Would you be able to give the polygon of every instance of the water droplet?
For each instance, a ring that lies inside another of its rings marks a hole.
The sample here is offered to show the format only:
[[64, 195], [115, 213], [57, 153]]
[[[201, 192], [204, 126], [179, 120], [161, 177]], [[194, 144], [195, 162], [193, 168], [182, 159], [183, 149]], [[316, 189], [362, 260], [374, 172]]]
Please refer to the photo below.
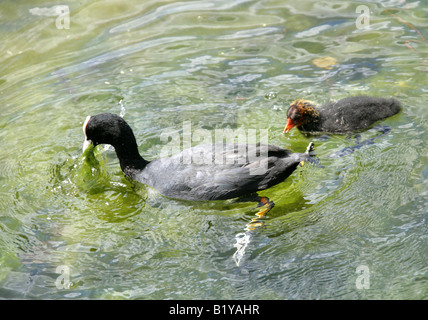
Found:
[[275, 92], [271, 92], [273, 91], [269, 92], [265, 95], [265, 97], [266, 99], [271, 100], [276, 98], [277, 97], [277, 93]]

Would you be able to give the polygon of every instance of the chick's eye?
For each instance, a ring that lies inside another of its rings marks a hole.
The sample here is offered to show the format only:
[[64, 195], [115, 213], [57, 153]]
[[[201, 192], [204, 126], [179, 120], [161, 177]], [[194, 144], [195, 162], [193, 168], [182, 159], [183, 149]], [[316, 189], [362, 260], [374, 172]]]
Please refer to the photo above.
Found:
[[293, 111], [295, 112], [290, 112], [290, 114], [288, 115], [290, 119], [295, 120], [299, 119], [301, 115], [300, 114], [299, 112]]

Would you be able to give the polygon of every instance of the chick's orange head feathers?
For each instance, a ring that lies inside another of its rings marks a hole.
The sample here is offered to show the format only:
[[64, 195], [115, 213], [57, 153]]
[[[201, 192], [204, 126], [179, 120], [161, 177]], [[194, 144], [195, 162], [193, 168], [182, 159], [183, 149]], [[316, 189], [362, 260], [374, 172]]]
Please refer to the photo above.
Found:
[[310, 117], [317, 116], [318, 112], [314, 108], [314, 104], [308, 100], [300, 99], [294, 101], [291, 103], [287, 113], [287, 123], [284, 129], [283, 133], [288, 133], [292, 128], [297, 127], [306, 123], [307, 118]]

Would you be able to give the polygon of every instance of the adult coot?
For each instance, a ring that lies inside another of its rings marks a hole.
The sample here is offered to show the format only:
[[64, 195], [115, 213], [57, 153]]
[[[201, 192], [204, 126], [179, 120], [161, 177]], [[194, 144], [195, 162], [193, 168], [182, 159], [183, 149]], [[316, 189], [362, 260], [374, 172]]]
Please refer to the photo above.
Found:
[[138, 151], [136, 140], [131, 128], [122, 118], [114, 114], [104, 113], [93, 116], [88, 116], [83, 126], [83, 130], [86, 138], [84, 148], [91, 143], [95, 146], [101, 144], [109, 144], [113, 146], [120, 162], [121, 169], [125, 175], [132, 179], [155, 188], [158, 192], [167, 197], [190, 200], [221, 200], [238, 197], [266, 189], [286, 179], [298, 166], [301, 161], [309, 160], [312, 142], [305, 153], [294, 153], [276, 146], [259, 144], [255, 145], [225, 144], [201, 145], [187, 149], [171, 157], [157, 159], [149, 162], [142, 158]]
[[311, 102], [307, 100], [297, 100], [292, 102], [287, 113], [287, 123], [283, 133], [288, 133], [292, 128], [296, 127], [303, 132], [315, 134], [318, 133], [344, 133], [363, 130], [370, 126], [376, 122], [396, 114], [401, 110], [401, 106], [400, 102], [392, 98], [388, 99], [365, 96], [355, 96], [342, 99], [336, 102], [330, 102], [318, 108]]

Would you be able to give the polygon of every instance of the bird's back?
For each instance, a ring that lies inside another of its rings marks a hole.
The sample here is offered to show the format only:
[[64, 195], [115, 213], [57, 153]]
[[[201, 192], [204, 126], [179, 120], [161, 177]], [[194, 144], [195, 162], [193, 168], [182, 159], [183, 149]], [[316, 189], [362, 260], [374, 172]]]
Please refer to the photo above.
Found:
[[166, 197], [194, 200], [216, 200], [232, 198], [265, 189], [280, 182], [288, 177], [296, 168], [300, 161], [304, 160], [309, 156], [305, 154], [293, 153], [291, 151], [271, 145], [263, 145], [215, 144], [213, 145], [201, 145], [191, 148], [171, 157], [158, 159], [151, 162], [145, 168], [135, 179], [154, 188]]
[[370, 126], [376, 122], [396, 114], [401, 110], [401, 106], [398, 100], [392, 98], [388, 99], [365, 96], [356, 96], [342, 99], [336, 102], [330, 102], [320, 107], [319, 110], [320, 117], [318, 123], [314, 123], [315, 127], [306, 126], [302, 129], [305, 131], [319, 131], [337, 133], [362, 130]]

